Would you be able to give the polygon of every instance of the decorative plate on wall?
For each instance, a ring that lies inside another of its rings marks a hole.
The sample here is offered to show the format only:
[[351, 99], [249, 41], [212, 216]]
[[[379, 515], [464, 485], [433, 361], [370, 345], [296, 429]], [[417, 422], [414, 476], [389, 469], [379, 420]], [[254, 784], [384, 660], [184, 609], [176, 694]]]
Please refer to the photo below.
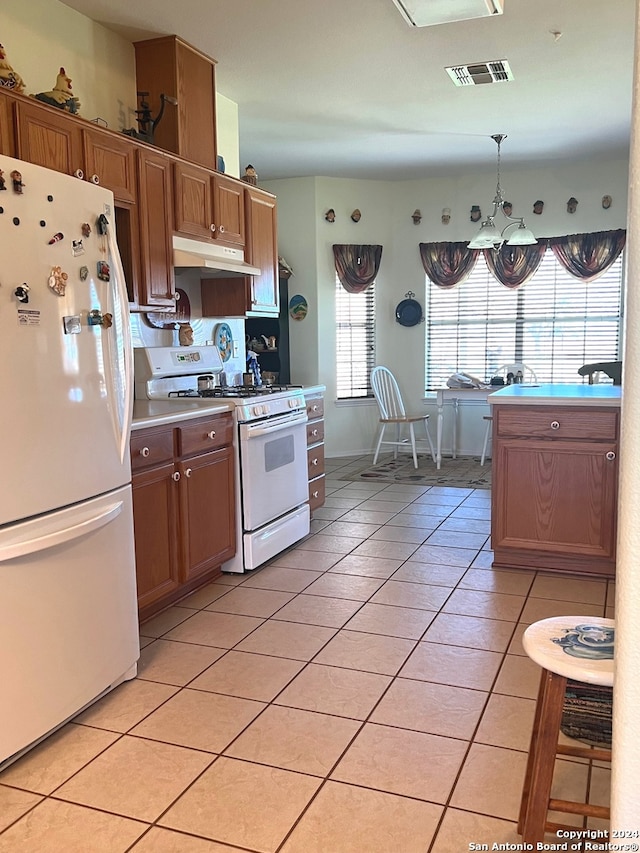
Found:
[[423, 321], [423, 313], [421, 304], [413, 298], [416, 295], [411, 291], [404, 295], [406, 298], [399, 303], [396, 308], [395, 315], [396, 321], [403, 326], [408, 327], [414, 326]]
[[233, 337], [231, 329], [229, 325], [225, 323], [220, 323], [216, 325], [214, 333], [214, 344], [218, 347], [222, 361], [226, 362], [231, 358], [233, 351]]
[[298, 294], [291, 297], [289, 304], [289, 313], [291, 318], [297, 321], [304, 320], [308, 311], [308, 304], [306, 300], [303, 296]]

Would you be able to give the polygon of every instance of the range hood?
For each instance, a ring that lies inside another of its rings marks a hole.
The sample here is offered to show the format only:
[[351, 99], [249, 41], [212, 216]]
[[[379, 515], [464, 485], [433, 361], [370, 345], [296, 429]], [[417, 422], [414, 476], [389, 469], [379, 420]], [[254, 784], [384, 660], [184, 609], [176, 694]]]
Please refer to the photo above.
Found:
[[261, 270], [245, 262], [243, 250], [173, 235], [173, 250], [174, 266], [177, 271], [184, 269], [198, 269], [203, 278], [225, 277], [254, 275], [261, 275]]

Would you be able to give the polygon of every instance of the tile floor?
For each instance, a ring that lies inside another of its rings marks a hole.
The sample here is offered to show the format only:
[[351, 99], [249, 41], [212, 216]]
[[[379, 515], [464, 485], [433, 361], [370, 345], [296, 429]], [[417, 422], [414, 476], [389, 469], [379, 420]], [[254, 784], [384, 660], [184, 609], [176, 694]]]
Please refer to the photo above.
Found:
[[[613, 615], [613, 583], [491, 569], [489, 491], [352, 482], [341, 478], [363, 460], [328, 460], [327, 501], [314, 515], [312, 535], [253, 574], [220, 578], [142, 626], [139, 678], [118, 688], [0, 775], [0, 851], [8, 853], [239, 853], [460, 853], [472, 843], [517, 842], [516, 819], [539, 673], [523, 652], [519, 637], [528, 623], [552, 615]], [[609, 768], [558, 760], [554, 795], [607, 803]]]

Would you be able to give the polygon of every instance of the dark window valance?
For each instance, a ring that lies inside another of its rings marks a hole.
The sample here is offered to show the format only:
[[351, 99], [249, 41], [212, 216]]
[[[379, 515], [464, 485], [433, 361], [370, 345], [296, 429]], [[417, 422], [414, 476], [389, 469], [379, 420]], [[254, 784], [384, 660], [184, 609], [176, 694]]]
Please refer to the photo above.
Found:
[[333, 249], [336, 272], [341, 283], [345, 290], [350, 293], [358, 293], [364, 291], [375, 279], [379, 270], [383, 247], [378, 245], [334, 244]]
[[440, 242], [438, 243], [420, 243], [419, 248], [423, 267], [429, 279], [440, 287], [445, 288], [453, 287], [465, 279], [472, 271], [481, 250], [467, 248], [466, 242]]
[[550, 238], [548, 242], [560, 264], [572, 275], [578, 278], [589, 281], [595, 278], [608, 269], [621, 253], [626, 241], [626, 230], [619, 230], [570, 235], [564, 237]]
[[516, 288], [527, 282], [534, 274], [538, 268], [546, 250], [547, 244], [546, 240], [541, 240], [536, 244], [529, 246], [510, 246], [504, 243], [499, 250], [487, 249], [482, 250], [488, 267], [491, 272], [497, 280], [507, 287]]

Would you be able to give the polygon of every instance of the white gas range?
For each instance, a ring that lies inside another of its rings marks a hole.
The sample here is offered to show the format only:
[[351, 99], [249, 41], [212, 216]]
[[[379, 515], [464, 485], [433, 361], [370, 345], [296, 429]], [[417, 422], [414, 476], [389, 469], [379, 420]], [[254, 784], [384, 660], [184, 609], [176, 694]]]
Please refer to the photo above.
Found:
[[224, 369], [218, 349], [213, 346], [137, 348], [134, 352], [135, 394], [137, 399], [173, 401], [174, 406], [199, 400], [205, 415], [207, 401], [233, 404], [236, 427], [234, 441], [236, 476], [237, 548], [235, 557], [223, 565], [223, 571], [238, 573], [257, 568], [309, 533], [310, 515], [308, 501], [306, 430], [307, 415], [304, 395], [298, 386], [236, 386], [222, 387], [217, 383]]

